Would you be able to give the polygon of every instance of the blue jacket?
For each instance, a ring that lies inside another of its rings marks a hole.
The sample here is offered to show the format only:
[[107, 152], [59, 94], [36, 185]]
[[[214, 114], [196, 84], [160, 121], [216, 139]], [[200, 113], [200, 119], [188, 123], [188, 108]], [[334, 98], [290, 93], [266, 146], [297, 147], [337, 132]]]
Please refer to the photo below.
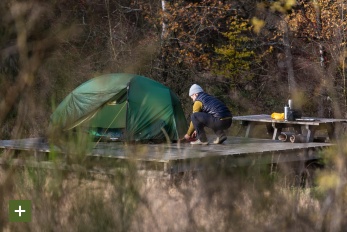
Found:
[[200, 92], [195, 100], [195, 101], [199, 101], [202, 102], [202, 112], [205, 112], [210, 114], [217, 118], [221, 118], [232, 117], [232, 114], [225, 104], [221, 101], [213, 96], [210, 95], [204, 92]]

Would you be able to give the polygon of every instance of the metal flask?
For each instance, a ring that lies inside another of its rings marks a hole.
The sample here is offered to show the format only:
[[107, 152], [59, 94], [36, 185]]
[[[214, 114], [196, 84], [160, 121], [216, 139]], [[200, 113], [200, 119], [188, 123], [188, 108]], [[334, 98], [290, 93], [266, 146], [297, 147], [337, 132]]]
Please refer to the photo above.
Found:
[[290, 98], [288, 101], [288, 105], [290, 109], [293, 109], [292, 100]]
[[288, 121], [288, 116], [290, 108], [290, 107], [286, 105], [284, 108], [284, 117], [285, 121]]

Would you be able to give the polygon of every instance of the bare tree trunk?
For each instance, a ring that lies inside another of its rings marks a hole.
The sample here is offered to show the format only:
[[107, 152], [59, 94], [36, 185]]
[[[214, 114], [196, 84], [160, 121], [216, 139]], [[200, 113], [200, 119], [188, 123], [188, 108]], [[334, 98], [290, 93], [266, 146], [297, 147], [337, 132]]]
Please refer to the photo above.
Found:
[[117, 55], [114, 44], [113, 39], [113, 35], [111, 19], [110, 10], [110, 5], [109, 0], [105, 0], [105, 5], [107, 13], [108, 21], [109, 34], [109, 38], [110, 46], [112, 50], [113, 60], [116, 61], [117, 59]]
[[[342, 69], [343, 87], [344, 106], [344, 117], [346, 117], [347, 115], [347, 92], [346, 67], [345, 59], [346, 55], [346, 51], [344, 47], [342, 49], [342, 58], [343, 56], [342, 63]], [[344, 21], [345, 16], [344, 11], [344, 1], [341, 1], [340, 6], [341, 6], [340, 9], [341, 21]], [[342, 24], [341, 27], [341, 41], [346, 41], [345, 30], [344, 24]]]
[[284, 19], [283, 21], [283, 31], [284, 29], [283, 39], [285, 54], [286, 57], [285, 60], [287, 70], [288, 82], [288, 86], [290, 97], [291, 99], [294, 95], [295, 97], [295, 93], [297, 90], [297, 86], [294, 75], [293, 63], [293, 59], [292, 57], [290, 41], [289, 36], [289, 30], [287, 22]]
[[167, 69], [166, 52], [165, 46], [166, 46], [168, 42], [167, 39], [168, 35], [167, 26], [167, 20], [168, 22], [167, 15], [167, 6], [168, 2], [165, 0], [161, 0], [162, 10], [162, 16], [163, 14], [162, 22], [161, 41], [161, 62], [162, 74], [163, 82], [165, 83], [167, 79], [168, 73], [167, 74]]
[[324, 56], [325, 52], [323, 45], [320, 43], [321, 41], [322, 26], [321, 17], [321, 9], [317, 0], [314, 0], [313, 3], [315, 11], [316, 17], [316, 26], [317, 30], [316, 31], [317, 37], [319, 41], [319, 48], [320, 60], [321, 67], [325, 68], [326, 63], [324, 62], [326, 61]]
[[167, 1], [165, 0], [163, 0], [161, 1], [163, 17], [162, 20], [162, 25], [161, 40], [162, 42], [166, 40], [167, 36], [167, 19], [166, 15], [167, 11], [166, 8], [167, 10]]
[[325, 51], [324, 46], [323, 46], [321, 41], [322, 37], [322, 28], [321, 13], [321, 9], [317, 0], [313, 0], [313, 6], [315, 10], [316, 18], [316, 36], [318, 40], [319, 46], [320, 63], [321, 67], [321, 84], [320, 91], [319, 95], [320, 99], [318, 106], [318, 116], [321, 117], [327, 117], [326, 113], [325, 113], [327, 108], [329, 108], [329, 105], [328, 107], [330, 96], [329, 98], [328, 92], [326, 86], [327, 84], [325, 78], [329, 76], [327, 75], [326, 70], [326, 66]]

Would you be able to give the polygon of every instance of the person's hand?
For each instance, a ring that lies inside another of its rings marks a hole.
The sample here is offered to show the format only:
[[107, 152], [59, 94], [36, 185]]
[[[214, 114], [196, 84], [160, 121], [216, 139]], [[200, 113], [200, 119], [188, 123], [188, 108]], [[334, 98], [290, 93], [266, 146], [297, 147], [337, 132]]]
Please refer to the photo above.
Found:
[[194, 131], [191, 137], [192, 138], [196, 138], [197, 137], [197, 133], [198, 132]]
[[185, 134], [184, 139], [188, 140], [192, 137], [187, 134]]

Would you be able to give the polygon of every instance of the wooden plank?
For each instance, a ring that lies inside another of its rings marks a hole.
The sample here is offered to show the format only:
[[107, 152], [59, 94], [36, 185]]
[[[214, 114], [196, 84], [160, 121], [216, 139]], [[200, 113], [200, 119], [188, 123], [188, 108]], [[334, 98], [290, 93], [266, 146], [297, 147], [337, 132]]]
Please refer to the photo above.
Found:
[[44, 152], [50, 152], [51, 148], [44, 138], [26, 138], [28, 139], [8, 140], [0, 140], [0, 148], [4, 149], [19, 150], [33, 151]]
[[[205, 145], [192, 145], [188, 143], [179, 143], [147, 144], [126, 144], [119, 142], [112, 142], [108, 143], [104, 142], [95, 144], [94, 148], [90, 151], [89, 155], [96, 156], [101, 156], [119, 158], [131, 158], [138, 154], [143, 160], [153, 160], [165, 162], [167, 161], [190, 158], [195, 158], [213, 155], [219, 155], [223, 156], [228, 155], [245, 155], [255, 153], [259, 153], [290, 150], [323, 147], [328, 147], [334, 145], [329, 143], [291, 143], [265, 139], [255, 139], [236, 137], [228, 137], [224, 144], [218, 145], [213, 144]], [[30, 139], [12, 140], [0, 140], [0, 148], [19, 150], [23, 150], [43, 152], [50, 152], [53, 146], [51, 146], [43, 140], [38, 138], [28, 138]], [[54, 149], [59, 152], [59, 147]]]
[[[192, 145], [188, 143], [141, 144], [125, 144], [120, 142], [100, 143], [94, 143], [95, 147], [86, 156], [98, 159], [116, 159], [123, 160], [132, 159], [140, 162], [143, 167], [150, 167], [156, 170], [160, 169], [165, 172], [178, 172], [182, 170], [195, 170], [203, 168], [207, 160], [214, 159], [213, 163], [228, 162], [232, 165], [244, 165], [253, 163], [282, 162], [289, 162], [316, 159], [320, 150], [335, 145], [328, 143], [294, 143], [277, 141], [266, 139], [252, 139], [236, 137], [228, 137], [225, 143], [220, 145]], [[41, 139], [35, 138], [18, 140], [0, 140], [0, 148], [50, 153], [51, 146]], [[212, 142], [212, 137], [208, 139]], [[311, 154], [309, 157], [305, 154]]]

